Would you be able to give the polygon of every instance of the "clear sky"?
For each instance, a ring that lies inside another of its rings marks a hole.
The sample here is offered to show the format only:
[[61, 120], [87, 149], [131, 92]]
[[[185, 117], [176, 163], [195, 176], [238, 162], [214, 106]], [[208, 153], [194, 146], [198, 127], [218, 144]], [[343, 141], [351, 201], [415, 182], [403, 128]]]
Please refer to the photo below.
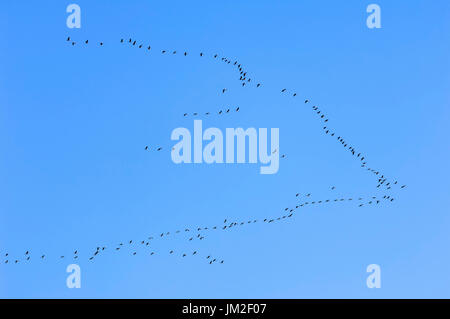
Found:
[[[76, 0], [81, 9], [81, 29], [68, 29], [66, 23], [68, 1], [5, 1], [0, 7], [0, 298], [287, 298], [336, 297], [343, 298], [450, 297], [450, 197], [449, 144], [450, 86], [450, 1], [375, 1], [381, 8], [381, 30], [366, 27], [368, 1], [120, 1]], [[193, 128], [192, 112], [202, 113], [203, 127], [232, 128], [280, 128], [280, 168], [276, 175], [259, 175], [260, 164], [174, 164], [170, 156], [170, 133], [177, 127]], [[360, 161], [336, 141], [338, 135], [366, 156], [367, 164], [400, 184], [391, 189], [377, 188], [376, 176], [360, 166]], [[73, 262], [81, 267], [81, 289], [68, 289], [66, 267]], [[366, 266], [377, 263], [381, 268], [381, 289], [368, 289]], [[299, 207], [292, 217], [268, 224], [262, 219], [283, 216], [287, 207], [328, 198], [331, 202]], [[236, 68], [219, 60], [224, 57], [241, 62], [253, 82], [242, 88]], [[336, 137], [325, 134], [320, 118], [311, 108], [315, 104], [325, 114]], [[358, 198], [381, 197], [385, 195], [396, 199], [359, 207]], [[137, 44], [151, 45], [151, 51], [120, 43], [120, 38], [137, 40]], [[226, 230], [210, 230], [214, 226], [223, 227], [225, 220], [247, 223]], [[218, 116], [217, 111], [228, 106], [240, 107], [240, 111]], [[88, 260], [97, 247], [107, 246], [95, 259]], [[200, 232], [202, 239], [197, 238], [196, 226], [210, 228]], [[139, 244], [152, 235], [149, 246]], [[65, 40], [69, 36], [77, 43], [73, 46]], [[207, 255], [218, 260], [209, 265]], [[80, 258], [72, 259], [76, 249]]]

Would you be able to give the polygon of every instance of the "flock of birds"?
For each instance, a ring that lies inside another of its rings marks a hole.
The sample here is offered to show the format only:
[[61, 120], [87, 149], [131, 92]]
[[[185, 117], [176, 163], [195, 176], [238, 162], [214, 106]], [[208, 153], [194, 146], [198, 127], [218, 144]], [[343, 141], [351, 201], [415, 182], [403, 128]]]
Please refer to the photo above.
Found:
[[[233, 110], [233, 108], [226, 108], [222, 110], [217, 111], [218, 116], [219, 115], [222, 115], [231, 113], [235, 112], [239, 112], [240, 108], [241, 107], [238, 107]], [[198, 116], [200, 114], [197, 112], [193, 112], [192, 114], [186, 113], [183, 114], [184, 117], [186, 117], [190, 115], [196, 117], [194, 116]], [[205, 116], [209, 116], [216, 113], [206, 112], [204, 114]]]
[[[317, 200], [312, 200], [311, 193], [304, 194], [296, 193], [295, 198], [303, 200], [292, 208], [288, 207], [283, 209], [283, 214], [262, 219], [264, 220], [253, 219], [242, 221], [229, 221], [225, 219], [222, 225], [179, 229], [174, 232], [162, 232], [158, 235], [152, 236], [136, 241], [130, 240], [117, 244], [113, 249], [109, 249], [105, 246], [99, 246], [87, 256], [89, 261], [93, 261], [107, 251], [118, 252], [127, 248], [131, 249], [131, 255], [136, 256], [138, 252], [136, 245], [149, 249], [145, 253], [151, 256], [158, 254], [153, 248], [152, 241], [156, 238], [162, 239], [172, 235], [181, 233], [188, 234], [193, 232], [197, 234], [186, 236], [187, 241], [202, 240], [206, 237], [205, 232], [219, 230], [223, 231], [242, 226], [260, 222], [269, 224], [288, 219], [294, 216], [296, 210], [307, 205], [315, 205], [344, 202], [355, 202], [358, 207], [366, 205], [379, 205], [382, 201], [393, 202], [395, 198], [390, 195], [385, 195], [381, 197], [374, 196], [349, 198], [336, 198]], [[323, 126], [322, 129], [325, 134], [335, 138], [352, 156], [360, 161], [361, 167], [377, 176], [377, 188], [384, 187], [387, 191], [396, 186], [403, 190], [407, 185], [401, 185], [396, 181], [391, 181], [379, 171], [367, 166], [366, 156], [359, 151], [329, 127], [329, 119], [318, 106], [313, 105], [312, 109], [317, 115]], [[242, 87], [255, 83], [255, 88], [260, 88], [262, 84], [251, 79], [248, 73], [240, 62], [231, 60], [226, 57], [221, 57], [217, 54], [213, 54], [212, 58], [234, 66], [239, 73], [239, 79], [242, 83]], [[3, 254], [4, 264], [24, 262], [31, 262], [32, 253], [27, 249], [21, 258], [11, 258], [8, 252]], [[178, 255], [181, 259], [190, 256], [201, 256], [196, 249], [190, 252], [171, 249], [167, 253], [171, 255]], [[120, 43], [127, 43], [131, 46], [150, 51], [152, 46], [139, 43], [135, 40], [121, 38]], [[220, 260], [208, 253], [202, 257], [210, 264], [216, 263], [223, 264], [225, 260]], [[71, 256], [59, 255], [59, 259], [70, 258], [76, 261], [81, 256], [77, 248]], [[227, 108], [217, 111], [218, 116], [232, 112], [239, 112], [240, 108]], [[161, 54], [167, 54], [188, 56], [188, 51], [179, 52], [175, 51], [161, 50]], [[162, 146], [151, 147], [145, 146], [146, 151], [154, 150], [158, 152], [164, 150]], [[289, 92], [285, 87], [279, 93], [284, 94], [290, 94], [293, 98], [298, 96], [296, 92]], [[47, 254], [39, 254], [35, 258], [43, 261], [48, 259]], [[195, 111], [194, 113], [183, 113], [184, 117], [200, 115]], [[78, 44], [68, 36], [67, 41], [73, 46]], [[199, 52], [198, 57], [206, 57], [205, 53]], [[303, 99], [304, 104], [310, 103], [309, 99]], [[228, 89], [223, 87], [222, 94], [226, 93]], [[104, 46], [104, 42], [98, 42], [98, 46]], [[88, 45], [90, 40], [85, 40], [83, 44]], [[206, 112], [205, 117], [214, 113]], [[331, 186], [331, 190], [335, 190], [335, 186]], [[280, 157], [285, 158], [285, 153]]]
[[[295, 215], [297, 209], [309, 205], [316, 205], [328, 203], [350, 202], [355, 201], [360, 208], [365, 204], [379, 204], [382, 200], [391, 202], [395, 199], [389, 195], [384, 195], [381, 199], [375, 196], [348, 198], [337, 198], [321, 200], [313, 200], [310, 193], [303, 195], [296, 193], [295, 198], [305, 198], [302, 202], [291, 208], [287, 207], [282, 210], [282, 214], [279, 214], [261, 219], [252, 219], [236, 221], [230, 221], [226, 218], [221, 224], [199, 227], [185, 227], [172, 231], [167, 231], [156, 234], [140, 240], [129, 239], [128, 241], [122, 241], [115, 245], [112, 249], [108, 249], [107, 246], [97, 246], [87, 257], [88, 261], [93, 261], [98, 258], [107, 251], [117, 252], [125, 250], [132, 256], [137, 256], [140, 247], [149, 250], [142, 253], [150, 256], [164, 254], [175, 255], [184, 258], [188, 256], [201, 256], [196, 249], [190, 252], [171, 249], [165, 252], [159, 252], [153, 249], [153, 242], [157, 239], [164, 239], [174, 235], [183, 234], [188, 235], [184, 238], [190, 242], [197, 240], [203, 240], [207, 236], [206, 232], [219, 230], [224, 231], [243, 226], [259, 223], [271, 224], [278, 221], [288, 220]], [[21, 258], [11, 259], [9, 253], [4, 253], [4, 264], [12, 263], [27, 262], [31, 262], [31, 253], [28, 249]], [[69, 258], [76, 260], [80, 258], [80, 254], [77, 248], [70, 256], [62, 255], [53, 257], [61, 260]], [[203, 256], [210, 265], [215, 263], [223, 264], [224, 260], [219, 260], [211, 254], [208, 254]], [[38, 254], [35, 259], [43, 261], [48, 259], [47, 254]], [[331, 190], [335, 189], [334, 185]]]

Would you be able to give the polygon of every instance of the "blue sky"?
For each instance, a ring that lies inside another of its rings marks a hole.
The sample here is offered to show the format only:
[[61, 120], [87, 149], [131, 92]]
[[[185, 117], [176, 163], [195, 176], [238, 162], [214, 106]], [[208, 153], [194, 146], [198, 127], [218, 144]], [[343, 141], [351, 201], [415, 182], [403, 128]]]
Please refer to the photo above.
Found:
[[[95, 1], [76, 1], [82, 11], [81, 29], [67, 29], [66, 2], [46, 1], [32, 2], [8, 1], [0, 7], [0, 209], [0, 297], [9, 298], [431, 298], [450, 297], [449, 255], [450, 231], [449, 203], [449, 58], [450, 4], [446, 1], [377, 1], [381, 8], [382, 29], [367, 29], [366, 22], [368, 1], [253, 1], [237, 2], [197, 1]], [[173, 164], [169, 152], [145, 152], [145, 145], [171, 147], [170, 134], [177, 127], [193, 128], [193, 117], [182, 117], [185, 112], [216, 112], [227, 105], [240, 106], [239, 113], [203, 118], [203, 127], [234, 128], [280, 128], [280, 152], [287, 155], [276, 175], [260, 175], [259, 164]], [[407, 187], [403, 189], [379, 190], [374, 175], [360, 167], [360, 163], [332, 137], [325, 135], [317, 115], [310, 108], [316, 104], [329, 117], [329, 126], [367, 157], [368, 164]], [[262, 222], [264, 218], [283, 215], [285, 209], [303, 201], [294, 195], [311, 193], [311, 200], [392, 195], [396, 201], [360, 207], [351, 201], [300, 207], [291, 218], [269, 224]], [[264, 85], [242, 88], [234, 68], [212, 58], [216, 53], [242, 63], [252, 79]], [[225, 218], [229, 221], [259, 221], [227, 230], [205, 231], [203, 240], [187, 240], [196, 236], [195, 227], [222, 226]], [[81, 266], [82, 289], [66, 288], [66, 266], [75, 262]], [[380, 264], [382, 288], [373, 290], [366, 287], [366, 267], [370, 264]], [[132, 38], [153, 48], [149, 52], [119, 43], [120, 38]], [[94, 262], [87, 260], [97, 246], [108, 247]], [[134, 243], [153, 236], [149, 249]], [[205, 258], [208, 254], [225, 263], [210, 265]], [[117, 252], [115, 248], [133, 238], [133, 244]], [[20, 259], [18, 264], [3, 264], [8, 252], [10, 261]], [[162, 55], [160, 50], [177, 50], [178, 54]], [[279, 93], [283, 87], [299, 96]], [[78, 43], [73, 47], [66, 40], [68, 35]], [[23, 259], [26, 250], [32, 254], [29, 262]], [[157, 238], [161, 232], [171, 232], [167, 238]], [[76, 248], [81, 258], [71, 259]], [[192, 232], [173, 234], [188, 227]], [[187, 58], [178, 53], [188, 51]]]

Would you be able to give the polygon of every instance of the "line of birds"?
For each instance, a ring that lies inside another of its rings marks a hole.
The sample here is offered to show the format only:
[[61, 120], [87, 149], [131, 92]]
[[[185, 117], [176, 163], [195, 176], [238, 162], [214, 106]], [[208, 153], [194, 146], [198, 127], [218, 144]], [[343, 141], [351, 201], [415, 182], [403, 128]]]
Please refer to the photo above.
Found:
[[[258, 222], [256, 220], [248, 220], [250, 221], [237, 223], [233, 222], [228, 225], [223, 226], [201, 227], [197, 227], [196, 232], [205, 231], [209, 229], [214, 230], [223, 230], [232, 228], [233, 226], [249, 224]], [[105, 246], [98, 246], [94, 251], [87, 260], [91, 261], [93, 260], [108, 248]], [[129, 240], [127, 245], [121, 242], [117, 245], [113, 251], [119, 251], [123, 248], [127, 246], [132, 245], [137, 242]], [[141, 240], [140, 243], [143, 247], [150, 247], [150, 240], [154, 240], [154, 236], [150, 236], [147, 240]], [[31, 257], [30, 251], [28, 249], [25, 253], [25, 260], [29, 261]], [[211, 255], [209, 255], [205, 258], [208, 259], [210, 264], [216, 262], [216, 258], [211, 258]], [[79, 258], [78, 250], [75, 250], [72, 257], [74, 260]], [[169, 232], [162, 232], [159, 237], [166, 237], [172, 233]], [[9, 253], [4, 254], [8, 259], [4, 260], [4, 264], [8, 264], [10, 259], [9, 258]], [[206, 238], [199, 233], [195, 236], [200, 240]], [[181, 256], [185, 258], [188, 254], [182, 251]], [[46, 259], [47, 256], [44, 254], [39, 258], [42, 260]], [[150, 256], [157, 254], [153, 249], [150, 253]], [[60, 255], [58, 259], [64, 259], [67, 257], [64, 255]], [[186, 227], [184, 232], [189, 232], [192, 230]], [[132, 254], [133, 256], [137, 255], [137, 251], [133, 250]], [[14, 262], [16, 264], [20, 262], [20, 259], [15, 259]], [[169, 254], [174, 254], [174, 250], [172, 248], [169, 252]], [[191, 255], [197, 255], [196, 249]], [[190, 236], [189, 241], [191, 241], [195, 238]], [[181, 233], [181, 230], [178, 230], [174, 233]], [[223, 264], [225, 260], [221, 260], [220, 263]], [[226, 223], [227, 219], [223, 222]]]
[[[93, 254], [87, 259], [91, 262], [95, 258], [100, 255], [100, 253], [106, 250], [106, 247], [97, 247]], [[183, 258], [189, 255], [196, 256], [200, 256], [197, 250], [195, 250], [191, 253], [181, 252], [180, 254]], [[205, 257], [207, 258], [210, 265], [218, 260], [213, 258], [211, 254], [210, 254]], [[31, 253], [27, 250], [24, 255], [25, 257], [25, 261], [30, 261], [31, 257]], [[78, 250], [75, 250], [72, 256], [73, 259], [76, 260], [80, 257]], [[20, 258], [19, 259], [11, 260], [11, 263], [17, 264], [21, 262]], [[175, 251], [172, 249], [168, 251], [168, 254], [173, 255], [175, 254]], [[155, 250], [152, 250], [148, 255], [152, 256], [156, 254]], [[137, 251], [133, 249], [132, 256], [137, 256]], [[39, 259], [44, 260], [47, 256], [42, 254]], [[6, 259], [3, 264], [8, 264], [11, 259]], [[66, 256], [62, 255], [58, 259], [65, 259]], [[121, 247], [117, 247], [114, 251], [119, 251]], [[9, 253], [5, 253], [5, 257], [9, 257]], [[225, 262], [222, 260], [218, 263], [222, 264]], [[132, 240], [128, 243], [132, 244]], [[119, 246], [123, 246], [122, 242]]]
[[[310, 205], [319, 204], [337, 202], [348, 201], [352, 201], [354, 200], [361, 201], [365, 199], [362, 197], [358, 197], [357, 199], [349, 198], [339, 198], [322, 200], [310, 201], [305, 201], [301, 204], [295, 206], [295, 208], [285, 208], [285, 211], [293, 212], [294, 210], [307, 205], [312, 204]], [[385, 200], [391, 202], [392, 202], [396, 199], [390, 195], [383, 195], [382, 199], [377, 197], [378, 196], [370, 196], [366, 203], [362, 203], [357, 206], [361, 208], [365, 204], [371, 205], [372, 204], [378, 204], [382, 201], [380, 200]], [[301, 193], [296, 193], [295, 196], [297, 198], [301, 197], [310, 198], [311, 194], [312, 193], [308, 193], [304, 195], [299, 194]], [[336, 189], [335, 185], [330, 187], [331, 191]], [[407, 186], [402, 184], [401, 188], [405, 188]]]
[[[215, 225], [211, 226], [188, 228], [184, 228], [184, 231], [179, 229], [171, 233], [170, 231], [161, 233], [157, 236], [149, 236], [147, 239], [138, 241], [131, 240], [127, 241], [128, 245], [121, 241], [114, 249], [114, 251], [119, 251], [125, 247], [139, 242], [144, 247], [150, 247], [150, 241], [156, 238], [163, 238], [173, 234], [177, 234], [191, 232], [197, 232], [197, 235], [188, 238], [189, 242], [195, 239], [201, 240], [206, 237], [200, 233], [209, 230], [226, 230], [238, 226], [253, 224], [258, 222], [258, 219], [253, 219], [236, 222], [229, 222], [228, 219], [225, 219], [222, 226]], [[103, 252], [107, 250], [107, 246], [98, 246], [90, 256], [88, 260], [92, 261]], [[279, 220], [292, 217], [293, 213], [282, 216], [270, 218], [265, 218], [262, 222], [272, 223]], [[25, 253], [25, 260], [29, 261], [31, 257], [30, 251], [28, 249]], [[75, 250], [72, 257], [74, 259], [78, 259], [79, 255], [78, 250]], [[46, 259], [48, 255], [44, 254], [39, 257], [42, 260]], [[58, 259], [65, 259], [66, 255], [60, 255]], [[150, 255], [156, 254], [155, 250], [151, 250]], [[15, 259], [14, 263], [19, 263], [21, 259]], [[10, 259], [8, 258], [3, 263], [8, 264]], [[175, 250], [170, 250], [168, 254], [173, 254]], [[138, 252], [134, 250], [132, 254], [134, 256]], [[182, 257], [186, 257], [187, 253], [182, 253]], [[5, 253], [5, 257], [9, 257], [9, 253]], [[211, 260], [211, 264], [216, 260]], [[222, 261], [219, 263], [223, 263], [223, 259]], [[209, 259], [210, 256], [206, 257]]]
[[[311, 205], [333, 202], [352, 201], [352, 198], [342, 198], [338, 199], [330, 199], [314, 201], [307, 201], [292, 208], [285, 208], [286, 214], [275, 218], [265, 218], [263, 222], [271, 223], [278, 220], [292, 217], [295, 210], [306, 205], [313, 204]], [[224, 230], [229, 229], [235, 226], [255, 223], [259, 220], [255, 219], [244, 222], [232, 222], [222, 227], [214, 226], [212, 228], [204, 227], [197, 227], [198, 232], [211, 229], [215, 230], [220, 229]], [[365, 156], [359, 153], [342, 138], [338, 135], [337, 140], [357, 158], [359, 158], [362, 163], [361, 167], [366, 167]], [[232, 64], [235, 65], [240, 73], [240, 80], [243, 86], [251, 82], [251, 78], [247, 78], [248, 74], [243, 68], [241, 64], [236, 61]], [[383, 185], [388, 189], [390, 189], [392, 185], [398, 185], [397, 180], [391, 184], [384, 175], [380, 175], [377, 188]], [[324, 113], [316, 106], [311, 107], [325, 124], [328, 122], [328, 118], [326, 118]], [[88, 259], [92, 260], [107, 248], [105, 247], [98, 247]], [[325, 133], [335, 137], [335, 133], [325, 125], [323, 129]], [[378, 204], [381, 200], [374, 196], [366, 203], [369, 204], [375, 203]], [[395, 199], [389, 195], [384, 195], [383, 199], [391, 202]], [[27, 250], [24, 255], [26, 261], [29, 261], [31, 257], [30, 252]], [[220, 60], [228, 64], [233, 62], [227, 58], [223, 57]], [[129, 39], [128, 41], [133, 47], [137, 44], [136, 40]], [[370, 168], [366, 168], [377, 176], [380, 172]], [[74, 250], [73, 258], [78, 260], [78, 250]], [[151, 244], [147, 241], [141, 241], [142, 245], [148, 246]], [[123, 245], [121, 242], [118, 247], [115, 248], [115, 251], [119, 251]], [[166, 236], [170, 234], [170, 231], [165, 233], [161, 233], [160, 237]], [[204, 237], [199, 233], [197, 236], [201, 241]], [[161, 151], [163, 147], [156, 147], [155, 151]], [[283, 88], [280, 93], [287, 93], [287, 89]], [[46, 259], [46, 254], [41, 255], [40, 259]], [[143, 48], [143, 44], [138, 44], [137, 48]], [[71, 41], [72, 46], [76, 45], [76, 41]], [[294, 92], [291, 96], [296, 97], [298, 93]], [[222, 93], [226, 93], [227, 88], [222, 89]], [[173, 254], [175, 250], [170, 250], [168, 254]], [[14, 263], [19, 263], [20, 259], [15, 259]], [[310, 103], [308, 99], [304, 100], [305, 104]], [[166, 49], [161, 51], [162, 54], [167, 53]], [[104, 45], [104, 42], [99, 42], [100, 47]], [[216, 259], [211, 259], [210, 264], [216, 261]], [[66, 41], [70, 42], [72, 38], [68, 37]], [[147, 50], [151, 51], [151, 46], [147, 46]], [[260, 87], [262, 83], [257, 83], [256, 87]], [[195, 237], [190, 237], [188, 241], [192, 241]], [[182, 257], [186, 257], [187, 253], [182, 253]], [[147, 145], [144, 150], [151, 150]], [[310, 192], [304, 196], [311, 197]], [[89, 44], [89, 41], [85, 39], [85, 44]], [[193, 255], [197, 255], [197, 251], [193, 251]], [[172, 51], [172, 54], [177, 54], [177, 51]], [[185, 56], [189, 55], [185, 50], [184, 55]], [[218, 58], [217, 53], [212, 58]], [[404, 188], [407, 186], [403, 184], [400, 188]], [[365, 203], [360, 203], [359, 207], [363, 206]], [[155, 255], [154, 250], [149, 255]], [[121, 39], [120, 42], [124, 43], [125, 39]], [[364, 200], [359, 196], [358, 201]], [[60, 259], [66, 258], [61, 254]], [[184, 232], [190, 231], [187, 227]], [[177, 229], [176, 233], [180, 233], [181, 231]], [[202, 51], [199, 56], [204, 56]], [[9, 263], [9, 258], [4, 263]], [[223, 112], [219, 110], [219, 114], [223, 114]], [[193, 113], [193, 117], [197, 115], [197, 113]], [[301, 196], [297, 192], [296, 197]], [[134, 243], [130, 239], [129, 244]], [[133, 255], [138, 254], [134, 250]], [[5, 257], [10, 256], [6, 252]], [[206, 259], [210, 259], [210, 254]], [[334, 186], [330, 189], [335, 190]], [[184, 116], [189, 115], [186, 112]], [[235, 112], [239, 111], [238, 107]], [[224, 224], [228, 221], [225, 219]], [[205, 115], [209, 115], [209, 113], [205, 113]], [[228, 113], [229, 109], [225, 112]], [[281, 157], [284, 158], [285, 154]], [[149, 237], [151, 240], [153, 237]]]
[[[222, 110], [222, 109], [217, 112], [218, 115], [229, 114], [231, 111], [231, 113], [235, 112], [239, 112], [240, 108], [241, 107], [238, 107], [233, 110], [232, 108], [226, 108]], [[191, 114], [187, 113], [184, 113], [183, 115], [184, 117], [193, 116], [198, 116], [201, 114], [197, 112], [195, 112]], [[205, 112], [204, 114], [205, 116], [209, 116], [217, 113]]]
[[[150, 241], [156, 238], [166, 238], [172, 234], [176, 234], [192, 232], [197, 232], [197, 236], [188, 236], [188, 241], [193, 241], [194, 239], [203, 240], [205, 237], [202, 232], [216, 230], [228, 230], [234, 227], [258, 223], [259, 219], [252, 219], [241, 221], [230, 221], [225, 218], [221, 226], [216, 225], [210, 226], [179, 229], [174, 232], [162, 232], [156, 236], [149, 236], [147, 239], [138, 241], [129, 240], [128, 242], [120, 242], [114, 249], [114, 251], [119, 251], [125, 247], [129, 247], [134, 244], [140, 243], [140, 247], [146, 247], [150, 248]], [[379, 204], [383, 200], [390, 202], [394, 201], [394, 198], [389, 195], [384, 195], [382, 199], [375, 196], [371, 196], [366, 199], [362, 197], [354, 198], [339, 198], [320, 200], [314, 200], [304, 201], [292, 208], [287, 207], [283, 209], [284, 214], [277, 217], [268, 217], [263, 219], [262, 222], [268, 224], [283, 220], [294, 216], [296, 210], [307, 205], [313, 205], [329, 203], [334, 203], [346, 201], [357, 201], [361, 203], [357, 207], [361, 207], [367, 204]], [[108, 248], [105, 246], [98, 246], [89, 258], [90, 262], [93, 260]], [[304, 196], [297, 192], [294, 197], [299, 198], [311, 198], [312, 193], [306, 193]], [[29, 250], [27, 250], [24, 255], [26, 261], [29, 261], [31, 256]], [[76, 249], [73, 254], [73, 259], [78, 259], [79, 255]], [[183, 258], [189, 255], [185, 252], [181, 252], [180, 254]], [[152, 249], [150, 256], [154, 255], [157, 253]], [[217, 260], [215, 259], [210, 259], [210, 265]], [[137, 251], [133, 250], [132, 254], [133, 256], [137, 255]], [[9, 263], [9, 258], [4, 261], [5, 265]], [[47, 255], [43, 254], [40, 258], [45, 259]], [[20, 259], [15, 259], [14, 263], [19, 263]], [[58, 258], [65, 259], [65, 255], [62, 255]], [[331, 186], [330, 189], [335, 190], [336, 186]], [[174, 254], [173, 248], [168, 254]], [[194, 251], [191, 255], [196, 255], [198, 251]], [[6, 252], [5, 257], [10, 256]], [[366, 200], [365, 204], [360, 202]], [[223, 264], [223, 260], [219, 263]], [[206, 258], [209, 259], [210, 255]]]
[[[287, 211], [291, 212], [298, 208], [303, 207], [310, 204], [311, 205], [338, 202], [358, 200], [356, 201], [362, 201], [365, 199], [362, 197], [358, 197], [357, 199], [349, 198], [340, 198], [321, 200], [311, 201], [307, 201], [303, 202], [295, 207], [296, 208], [285, 208], [285, 211]], [[367, 204], [379, 204], [382, 200], [375, 196], [371, 196], [369, 200], [368, 199]], [[384, 195], [383, 199], [387, 200], [394, 201], [394, 198], [389, 195]], [[357, 206], [361, 207], [365, 204], [363, 203], [362, 203]]]
[[[378, 170], [373, 169], [369, 167], [367, 167], [367, 163], [365, 155], [358, 151], [340, 136], [336, 136], [338, 142], [354, 156], [360, 160], [362, 168], [367, 168], [367, 170], [380, 177], [378, 181], [377, 189], [378, 188], [384, 185], [389, 191], [393, 185], [397, 185], [399, 183], [396, 181], [392, 182], [387, 180], [387, 178]], [[329, 120], [321, 110], [316, 106], [312, 106], [313, 111], [317, 114], [324, 124], [328, 122]], [[332, 131], [329, 127], [325, 125], [322, 129], [323, 129], [324, 133], [333, 137], [337, 134]], [[407, 185], [403, 185], [399, 188], [405, 188]]]
[[[232, 61], [226, 57], [221, 57], [220, 61], [221, 61], [227, 64], [231, 64], [236, 67], [239, 72], [240, 76], [239, 80], [242, 81], [242, 86], [248, 85], [248, 83], [251, 83], [251, 78], [248, 77], [248, 73], [243, 67], [243, 65], [236, 60]], [[140, 44], [135, 40], [131, 38], [127, 39], [121, 38], [119, 43], [125, 44], [127, 43], [134, 47], [147, 49], [147, 51], [151, 51], [152, 47], [149, 45]], [[175, 55], [179, 52], [176, 50], [161, 50], [161, 54], [170, 54]], [[74, 47], [78, 42], [73, 41], [70, 36], [67, 38], [67, 42], [71, 43]], [[202, 51], [197, 56], [201, 57], [207, 56]], [[211, 56], [215, 59], [219, 58], [219, 55], [216, 53]], [[184, 50], [181, 54], [188, 57], [188, 52]], [[226, 88], [222, 88], [222, 95], [229, 90]], [[254, 85], [258, 88], [261, 87], [262, 83], [257, 83]], [[98, 46], [103, 46], [105, 42], [98, 42]], [[85, 40], [84, 43], [89, 45], [89, 40]]]

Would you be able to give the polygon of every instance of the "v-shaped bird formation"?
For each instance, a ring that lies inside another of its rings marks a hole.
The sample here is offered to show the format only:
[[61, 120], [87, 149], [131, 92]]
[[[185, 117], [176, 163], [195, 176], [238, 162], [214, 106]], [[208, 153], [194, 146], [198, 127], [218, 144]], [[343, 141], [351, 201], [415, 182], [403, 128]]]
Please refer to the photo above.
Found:
[[[209, 226], [191, 228], [185, 227], [172, 232], [166, 231], [137, 241], [130, 239], [119, 243], [110, 248], [106, 246], [98, 246], [90, 252], [83, 254], [84, 258], [92, 262], [107, 252], [117, 253], [125, 251], [132, 256], [143, 255], [151, 256], [165, 254], [176, 256], [182, 259], [192, 256], [201, 257], [210, 264], [218, 263], [223, 264], [224, 260], [214, 257], [210, 254], [201, 255], [194, 249], [190, 251], [173, 248], [168, 251], [158, 251], [154, 249], [153, 241], [157, 238], [161, 239], [180, 234], [186, 234], [186, 241], [202, 240], [206, 239], [206, 232], [217, 231], [225, 231], [243, 226], [261, 223], [266, 224], [271, 224], [277, 221], [286, 220], [294, 216], [297, 209], [313, 206], [345, 202], [354, 203], [358, 208], [367, 205], [378, 205], [383, 202], [390, 203], [394, 201], [394, 197], [389, 194], [360, 197], [344, 197], [313, 200], [310, 193], [303, 194], [297, 193], [295, 197], [303, 200], [291, 208], [287, 207], [282, 210], [282, 214], [262, 219], [251, 219], [229, 222], [226, 218], [223, 223]], [[392, 188], [403, 189], [407, 187], [394, 180], [388, 179], [381, 171], [369, 167], [365, 155], [330, 127], [328, 117], [318, 106], [312, 105], [311, 109], [317, 116], [322, 126], [323, 133], [333, 138], [357, 160], [360, 161], [361, 167], [376, 176], [377, 188], [392, 192]], [[262, 83], [250, 78], [249, 73], [239, 61], [220, 56], [216, 53], [208, 54], [204, 52], [190, 53], [186, 50], [181, 51], [162, 49], [158, 51], [152, 50], [152, 45], [141, 43], [131, 38], [121, 38], [119, 42], [142, 50], [146, 52], [159, 52], [164, 55], [179, 55], [186, 57], [210, 58], [234, 67], [238, 73], [242, 88], [252, 86], [256, 88], [264, 87]], [[29, 250], [25, 250], [21, 255], [12, 257], [8, 251], [3, 253], [3, 264], [29, 263], [34, 260], [42, 262], [50, 259], [49, 255], [42, 252], [34, 254]], [[240, 107], [225, 107], [214, 112], [185, 112], [182, 117], [196, 117], [203, 116], [207, 117], [215, 115], [222, 116], [232, 113], [239, 113]], [[108, 47], [104, 41], [93, 42], [86, 40], [77, 42], [67, 36], [66, 42], [73, 46], [83, 45], [85, 46], [96, 45], [100, 47]], [[52, 256], [52, 260], [63, 260], [67, 259], [78, 260], [81, 256], [79, 249], [75, 249], [71, 254]], [[298, 91], [282, 88], [278, 93], [295, 98], [299, 98]], [[171, 147], [157, 146], [145, 146], [143, 150], [159, 152]], [[301, 105], [310, 104], [310, 98], [300, 99]], [[228, 93], [228, 88], [220, 88], [220, 94]], [[330, 190], [335, 191], [335, 186], [331, 186]], [[188, 235], [195, 232], [197, 235]], [[280, 157], [285, 158], [285, 153]]]

